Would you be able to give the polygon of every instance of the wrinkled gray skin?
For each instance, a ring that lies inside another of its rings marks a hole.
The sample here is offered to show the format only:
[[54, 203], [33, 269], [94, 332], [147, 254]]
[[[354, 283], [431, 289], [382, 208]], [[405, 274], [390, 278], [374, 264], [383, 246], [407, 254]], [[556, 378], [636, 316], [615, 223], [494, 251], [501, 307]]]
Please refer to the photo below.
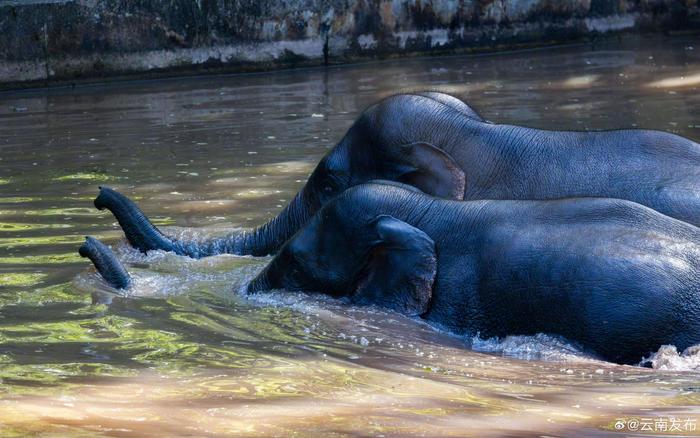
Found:
[[87, 236], [85, 241], [78, 250], [81, 257], [89, 258], [98, 271], [109, 285], [116, 289], [127, 289], [131, 283], [131, 278], [127, 271], [111, 250], [104, 244], [92, 236]]
[[133, 204], [129, 204], [116, 192], [99, 196], [95, 203], [98, 208], [108, 208], [115, 214], [132, 244], [143, 251], [160, 248], [195, 258], [222, 253], [262, 255], [272, 254], [290, 237], [305, 224], [320, 207], [347, 188], [376, 179], [392, 180], [409, 184], [429, 194], [448, 199], [556, 199], [566, 197], [609, 197], [631, 200], [688, 223], [700, 225], [700, 145], [674, 134], [645, 130], [626, 130], [591, 132], [551, 131], [486, 122], [462, 101], [442, 93], [426, 92], [391, 96], [368, 108], [357, 120], [338, 144], [320, 162], [303, 188], [283, 211], [270, 222], [250, 231], [200, 242], [176, 240], [160, 233]]
[[317, 291], [338, 297], [349, 297], [353, 303], [376, 305], [423, 318], [461, 332], [479, 333], [485, 337], [544, 332], [564, 336], [603, 358], [620, 363], [635, 363], [664, 344], [672, 344], [681, 349], [700, 342], [700, 229], [632, 202], [614, 199], [588, 198], [541, 201], [480, 201], [458, 202], [433, 197], [394, 185], [374, 183], [353, 187], [325, 205], [298, 233], [283, 246], [271, 262], [248, 287], [249, 293], [277, 289]]

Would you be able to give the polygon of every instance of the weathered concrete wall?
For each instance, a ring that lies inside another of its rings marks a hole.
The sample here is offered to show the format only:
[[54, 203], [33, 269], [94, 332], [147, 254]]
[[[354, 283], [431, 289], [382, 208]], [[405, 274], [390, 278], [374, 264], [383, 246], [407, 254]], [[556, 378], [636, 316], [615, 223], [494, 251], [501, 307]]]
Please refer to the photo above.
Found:
[[496, 49], [561, 42], [603, 33], [627, 30], [666, 30], [692, 27], [696, 21], [699, 0], [295, 0], [0, 0], [0, 87], [119, 75], [215, 70], [249, 70], [303, 64], [338, 63], [355, 59], [423, 53]]

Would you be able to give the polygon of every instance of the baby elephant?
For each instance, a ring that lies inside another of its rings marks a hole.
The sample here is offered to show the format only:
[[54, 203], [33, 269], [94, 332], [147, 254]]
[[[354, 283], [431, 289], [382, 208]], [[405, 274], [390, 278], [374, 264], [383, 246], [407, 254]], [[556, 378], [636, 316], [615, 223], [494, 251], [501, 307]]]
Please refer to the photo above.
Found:
[[300, 232], [291, 238], [263, 271], [248, 286], [249, 293], [277, 289], [318, 291], [338, 297], [347, 296], [353, 303], [377, 305], [435, 322], [458, 332], [479, 333], [485, 337], [545, 332], [564, 336], [605, 359], [620, 363], [635, 363], [664, 344], [672, 344], [681, 349], [700, 342], [700, 229], [630, 201], [601, 198], [587, 198], [545, 201], [479, 201], [459, 202], [432, 197], [412, 188], [377, 182], [353, 187], [325, 205]]
[[[635, 363], [664, 344], [672, 344], [681, 349], [700, 342], [700, 229], [630, 201], [602, 198], [587, 198], [541, 201], [453, 201], [429, 196], [415, 188], [397, 183], [375, 182], [352, 187], [325, 205], [309, 222], [284, 245], [278, 254], [248, 286], [248, 293], [278, 289], [316, 291], [339, 297], [348, 297], [353, 303], [379, 306], [438, 323], [457, 332], [478, 333], [486, 337], [545, 332], [564, 336], [605, 359], [621, 363]], [[128, 285], [128, 275], [110, 251], [89, 238], [80, 254], [91, 258], [102, 275], [115, 287]]]

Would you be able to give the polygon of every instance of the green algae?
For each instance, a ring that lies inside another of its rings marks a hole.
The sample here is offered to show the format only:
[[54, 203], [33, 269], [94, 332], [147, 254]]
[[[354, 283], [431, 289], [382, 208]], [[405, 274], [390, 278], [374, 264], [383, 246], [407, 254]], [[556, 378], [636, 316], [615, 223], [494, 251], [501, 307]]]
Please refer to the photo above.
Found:
[[4, 273], [1, 280], [0, 285], [9, 286], [32, 286], [38, 284], [42, 282], [46, 276], [46, 274], [38, 273]]
[[80, 263], [85, 261], [77, 253], [77, 248], [74, 252], [59, 254], [32, 255], [21, 257], [23, 256], [14, 256], [0, 257], [0, 265], [4, 264], [11, 265], [38, 265], [57, 264]]
[[0, 233], [5, 232], [23, 232], [35, 230], [52, 229], [61, 229], [72, 228], [74, 225], [67, 223], [49, 223], [45, 224], [37, 223], [6, 222], [0, 222]]
[[74, 181], [79, 180], [86, 181], [103, 182], [120, 180], [126, 178], [122, 176], [115, 176], [97, 172], [78, 172], [72, 174], [64, 175], [57, 177], [52, 178], [55, 181]]
[[54, 235], [52, 236], [22, 237], [0, 238], [0, 248], [9, 248], [33, 246], [56, 245], [79, 244], [84, 240], [84, 236], [72, 235]]

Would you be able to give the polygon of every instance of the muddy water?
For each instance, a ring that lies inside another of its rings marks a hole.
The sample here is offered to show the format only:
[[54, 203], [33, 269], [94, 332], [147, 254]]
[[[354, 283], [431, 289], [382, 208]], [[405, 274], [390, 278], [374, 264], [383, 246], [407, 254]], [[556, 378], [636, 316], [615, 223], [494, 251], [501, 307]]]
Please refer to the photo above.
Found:
[[[640, 127], [668, 130], [700, 141], [700, 44], [690, 39], [638, 39], [588, 46], [479, 57], [438, 58], [276, 73], [127, 83], [0, 95], [0, 434], [8, 436], [260, 436], [378, 436], [601, 435], [616, 431], [647, 436], [669, 429], [676, 434], [695, 435], [700, 424], [700, 381], [697, 358], [660, 354], [655, 369], [615, 366], [586, 356], [564, 341], [544, 336], [475, 342], [481, 353], [468, 348], [473, 340], [450, 336], [412, 320], [375, 310], [352, 308], [327, 299], [291, 294], [246, 298], [236, 292], [267, 260], [225, 256], [196, 261], [158, 252], [143, 256], [126, 247], [112, 217], [91, 207], [98, 183], [112, 186], [137, 199], [157, 224], [176, 232], [208, 235], [257, 224], [276, 214], [304, 182], [317, 160], [339, 139], [364, 107], [382, 97], [401, 90], [439, 89], [464, 98], [490, 120], [550, 128], [581, 129]], [[129, 297], [114, 297], [75, 252], [86, 233], [113, 244], [137, 280]]]

